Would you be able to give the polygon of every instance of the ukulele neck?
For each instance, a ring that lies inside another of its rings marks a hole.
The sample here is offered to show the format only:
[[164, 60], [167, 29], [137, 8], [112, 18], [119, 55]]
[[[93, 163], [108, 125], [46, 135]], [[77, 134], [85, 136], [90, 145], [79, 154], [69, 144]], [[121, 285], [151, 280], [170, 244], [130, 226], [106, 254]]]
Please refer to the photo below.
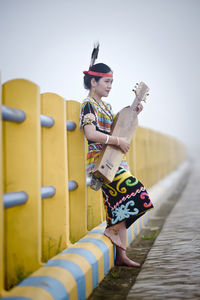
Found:
[[136, 96], [131, 106], [131, 109], [135, 111], [136, 111], [136, 109], [138, 105], [140, 102], [139, 98]]

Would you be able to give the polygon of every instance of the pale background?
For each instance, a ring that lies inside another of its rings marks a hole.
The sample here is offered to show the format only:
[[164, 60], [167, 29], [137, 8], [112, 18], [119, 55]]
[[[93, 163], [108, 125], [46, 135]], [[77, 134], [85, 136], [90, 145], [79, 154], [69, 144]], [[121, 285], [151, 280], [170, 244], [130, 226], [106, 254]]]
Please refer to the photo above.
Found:
[[3, 82], [16, 78], [24, 78], [32, 81], [40, 86], [41, 92], [55, 92], [67, 99], [82, 101], [87, 94], [82, 85], [83, 76], [82, 71], [87, 70], [94, 42], [99, 39], [100, 45], [100, 52], [97, 62], [103, 62], [109, 65], [114, 72], [114, 79], [113, 88], [107, 101], [111, 103], [115, 112], [132, 103], [134, 96], [132, 90], [136, 82], [144, 81], [150, 88], [150, 95], [143, 111], [140, 116], [140, 125], [154, 129], [176, 137], [188, 145], [199, 145], [199, 133], [200, 127], [199, 116], [200, 106], [199, 102], [200, 58], [200, 0], [194, 0], [93, 0], [0, 0], [0, 69]]

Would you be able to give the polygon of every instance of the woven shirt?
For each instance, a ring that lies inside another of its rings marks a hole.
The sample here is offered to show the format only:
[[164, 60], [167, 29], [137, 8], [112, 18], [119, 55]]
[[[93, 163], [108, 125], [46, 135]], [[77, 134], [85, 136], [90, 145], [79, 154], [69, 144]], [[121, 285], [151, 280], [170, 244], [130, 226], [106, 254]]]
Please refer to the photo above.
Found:
[[[96, 102], [93, 98], [87, 97], [81, 104], [79, 120], [79, 129], [83, 129], [85, 125], [89, 125], [93, 124], [96, 128], [97, 131], [110, 135], [111, 131], [111, 127], [113, 123], [115, 116], [113, 112], [110, 104], [103, 101], [100, 103]], [[88, 140], [88, 148], [86, 160], [86, 169], [88, 174], [92, 173], [94, 169], [99, 156], [105, 144]], [[129, 171], [129, 168], [125, 156], [119, 166]]]

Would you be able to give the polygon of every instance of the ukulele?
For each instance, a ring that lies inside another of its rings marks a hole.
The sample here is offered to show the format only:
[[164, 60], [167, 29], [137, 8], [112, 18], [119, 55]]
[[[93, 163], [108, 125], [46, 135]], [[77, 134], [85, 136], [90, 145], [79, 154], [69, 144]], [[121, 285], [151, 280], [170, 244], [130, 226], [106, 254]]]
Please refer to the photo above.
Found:
[[[137, 106], [141, 101], [145, 101], [148, 94], [149, 90], [148, 86], [144, 83], [140, 82], [133, 90], [135, 94], [135, 98], [131, 106], [128, 106], [124, 108], [117, 114], [114, 122], [113, 123], [110, 136], [111, 135], [119, 137], [126, 137], [130, 143], [133, 136], [138, 125], [138, 121]], [[124, 154], [120, 148], [113, 145], [105, 145], [99, 157], [93, 172], [91, 180], [90, 185], [94, 190], [98, 190], [101, 186], [103, 184], [107, 183], [112, 182], [123, 158]]]

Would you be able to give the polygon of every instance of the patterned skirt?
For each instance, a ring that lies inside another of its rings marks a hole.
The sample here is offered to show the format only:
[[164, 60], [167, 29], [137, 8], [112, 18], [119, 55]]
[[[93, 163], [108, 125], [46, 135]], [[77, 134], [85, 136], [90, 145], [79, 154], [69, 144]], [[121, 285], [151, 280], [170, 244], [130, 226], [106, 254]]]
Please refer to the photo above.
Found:
[[126, 228], [127, 228], [148, 210], [153, 208], [153, 205], [145, 188], [136, 178], [132, 176], [130, 172], [122, 168], [119, 168], [115, 176], [114, 180], [110, 183], [102, 186], [103, 195], [106, 214], [107, 228], [125, 220], [126, 222]]

